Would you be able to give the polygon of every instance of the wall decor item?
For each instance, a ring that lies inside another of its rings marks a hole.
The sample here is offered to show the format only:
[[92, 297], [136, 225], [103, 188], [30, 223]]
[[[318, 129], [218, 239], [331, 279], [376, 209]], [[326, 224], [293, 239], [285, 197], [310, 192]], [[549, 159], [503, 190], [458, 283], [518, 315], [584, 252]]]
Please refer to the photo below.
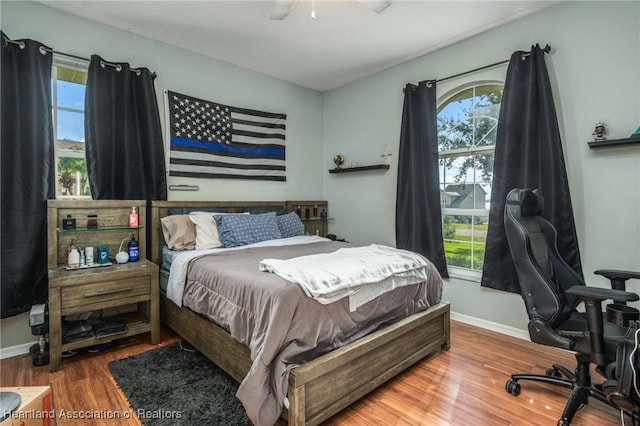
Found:
[[167, 108], [170, 144], [169, 176], [204, 178], [220, 178], [286, 181], [285, 148], [286, 114], [267, 112], [224, 105], [173, 92], [167, 91]]
[[633, 138], [640, 138], [640, 126], [638, 126], [638, 127], [634, 133], [629, 137]]
[[333, 160], [336, 165], [336, 168], [340, 168], [344, 162], [344, 158], [342, 155], [338, 154], [336, 155], [335, 155]]

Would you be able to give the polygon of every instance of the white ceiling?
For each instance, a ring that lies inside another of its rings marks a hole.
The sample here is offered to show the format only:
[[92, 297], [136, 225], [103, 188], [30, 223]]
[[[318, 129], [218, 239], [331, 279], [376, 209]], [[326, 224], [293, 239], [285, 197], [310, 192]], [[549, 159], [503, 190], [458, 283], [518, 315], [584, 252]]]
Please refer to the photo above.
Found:
[[391, 6], [378, 15], [354, 0], [315, 0], [316, 20], [311, 19], [312, 1], [301, 0], [287, 18], [276, 22], [269, 18], [273, 1], [105, 1], [98, 0], [70, 1], [39, 1], [39, 3], [64, 11], [266, 74], [319, 91], [327, 91], [534, 12], [558, 2], [537, 0], [521, 1], [421, 1], [394, 0]]

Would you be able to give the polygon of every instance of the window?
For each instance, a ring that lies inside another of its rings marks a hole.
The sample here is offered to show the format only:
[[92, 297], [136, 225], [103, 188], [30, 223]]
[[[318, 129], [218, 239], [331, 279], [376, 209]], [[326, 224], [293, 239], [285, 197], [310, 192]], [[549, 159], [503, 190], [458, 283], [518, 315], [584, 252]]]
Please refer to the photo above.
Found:
[[52, 72], [52, 111], [55, 134], [56, 180], [56, 199], [90, 199], [91, 195], [87, 175], [85, 151], [84, 122], [84, 112], [85, 92], [87, 77], [87, 68], [76, 64], [68, 64], [56, 59]]
[[496, 132], [503, 88], [502, 84], [477, 84], [459, 89], [445, 99], [439, 107], [437, 117], [438, 129], [440, 186], [443, 225], [444, 247], [448, 266], [473, 271], [482, 271], [488, 222]]

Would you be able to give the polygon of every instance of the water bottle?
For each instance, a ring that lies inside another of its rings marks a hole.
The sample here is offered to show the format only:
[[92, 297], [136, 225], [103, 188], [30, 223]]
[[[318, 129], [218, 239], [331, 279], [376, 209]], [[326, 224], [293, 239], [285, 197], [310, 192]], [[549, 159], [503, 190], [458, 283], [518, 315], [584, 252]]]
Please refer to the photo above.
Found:
[[138, 242], [135, 238], [135, 236], [133, 233], [131, 239], [128, 245], [129, 262], [135, 262], [139, 260], [139, 246]]

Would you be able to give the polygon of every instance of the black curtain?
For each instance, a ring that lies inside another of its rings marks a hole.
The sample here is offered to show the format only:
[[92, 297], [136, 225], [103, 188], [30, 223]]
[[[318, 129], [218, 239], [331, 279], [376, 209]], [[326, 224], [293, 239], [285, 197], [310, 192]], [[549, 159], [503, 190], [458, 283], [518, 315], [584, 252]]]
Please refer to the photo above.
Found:
[[30, 310], [31, 305], [46, 301], [48, 281], [47, 266], [47, 251], [46, 200], [55, 197], [55, 156], [53, 136], [51, 105], [51, 78], [52, 56], [41, 43], [31, 40], [19, 40], [20, 44], [9, 43], [6, 35], [1, 32], [1, 111], [0, 115], [1, 141], [1, 263], [1, 307], [0, 314], [3, 319]]
[[93, 55], [89, 66], [85, 102], [85, 129], [87, 169], [93, 199], [127, 199], [166, 200], [166, 182], [164, 149], [157, 103], [152, 73], [147, 68], [138, 68], [132, 71], [130, 65], [125, 63], [108, 63], [98, 56]]
[[398, 248], [410, 250], [421, 254], [427, 258], [436, 266], [442, 277], [448, 278], [442, 231], [438, 154], [436, 96], [436, 81], [423, 81], [417, 86], [408, 83], [405, 87], [399, 150], [396, 208], [396, 244]]
[[541, 189], [544, 199], [544, 208], [542, 216], [553, 224], [558, 233], [558, 250], [563, 259], [582, 277], [582, 270], [568, 182], [560, 136], [550, 83], [545, 63], [544, 50], [538, 44], [528, 52], [517, 51], [510, 57], [497, 131], [494, 171], [488, 229], [482, 280], [481, 286], [519, 293], [520, 288], [510, 254], [505, 234], [503, 218], [506, 194], [513, 188]]

